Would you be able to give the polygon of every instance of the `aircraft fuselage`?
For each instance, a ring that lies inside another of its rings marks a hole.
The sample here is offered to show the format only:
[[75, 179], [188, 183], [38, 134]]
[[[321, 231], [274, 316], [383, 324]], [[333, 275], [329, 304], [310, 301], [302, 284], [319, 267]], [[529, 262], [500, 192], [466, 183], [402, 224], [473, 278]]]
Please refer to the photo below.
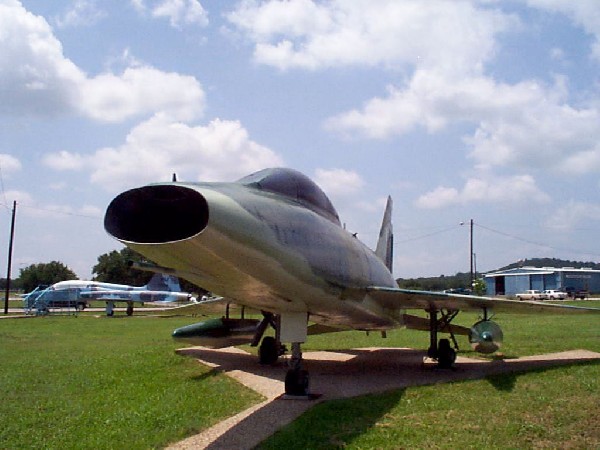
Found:
[[375, 285], [395, 287], [396, 283], [391, 273], [379, 257], [355, 237], [341, 227], [336, 213], [320, 206], [238, 182], [234, 183], [172, 183], [151, 185], [125, 192], [114, 199], [107, 211], [105, 225], [107, 231], [125, 244], [161, 266], [172, 268], [182, 277], [210, 291], [228, 298], [236, 303], [276, 313], [280, 311], [307, 312], [313, 321], [344, 328], [374, 329], [396, 327], [401, 324], [401, 314], [395, 311], [388, 314], [368, 298], [353, 296], [353, 290]]

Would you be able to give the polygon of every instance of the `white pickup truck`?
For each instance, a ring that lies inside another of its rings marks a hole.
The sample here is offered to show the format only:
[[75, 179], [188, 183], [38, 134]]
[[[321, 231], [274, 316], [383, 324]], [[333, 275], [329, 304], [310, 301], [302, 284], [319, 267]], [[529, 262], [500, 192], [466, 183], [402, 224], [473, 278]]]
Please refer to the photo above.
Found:
[[520, 300], [542, 300], [547, 299], [547, 295], [541, 291], [539, 290], [528, 290], [524, 292], [516, 294], [517, 299]]

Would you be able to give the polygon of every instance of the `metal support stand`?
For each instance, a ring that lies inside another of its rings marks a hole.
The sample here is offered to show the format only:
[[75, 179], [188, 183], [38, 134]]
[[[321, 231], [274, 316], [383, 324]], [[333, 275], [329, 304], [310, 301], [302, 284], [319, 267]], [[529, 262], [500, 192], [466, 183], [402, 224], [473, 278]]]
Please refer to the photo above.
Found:
[[427, 354], [428, 358], [437, 359], [438, 354], [437, 339], [438, 324], [437, 315], [438, 311], [433, 309], [428, 311], [429, 315], [430, 323], [430, 345]]
[[289, 368], [292, 370], [300, 370], [302, 367], [302, 360], [301, 343], [291, 343], [291, 358], [289, 362]]
[[459, 348], [458, 343], [453, 332], [449, 328], [450, 325], [453, 319], [458, 315], [459, 311], [447, 310], [442, 310], [441, 312], [442, 316], [438, 323], [438, 330], [442, 331], [448, 328], [449, 330], [449, 334], [452, 341], [455, 349], [458, 350]]

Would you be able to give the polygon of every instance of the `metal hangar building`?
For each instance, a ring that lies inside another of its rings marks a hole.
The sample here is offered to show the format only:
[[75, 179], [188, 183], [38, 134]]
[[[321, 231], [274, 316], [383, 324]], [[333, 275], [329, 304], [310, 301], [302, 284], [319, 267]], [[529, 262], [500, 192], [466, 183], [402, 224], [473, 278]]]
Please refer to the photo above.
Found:
[[571, 290], [582, 290], [592, 292], [600, 292], [600, 270], [584, 268], [579, 269], [570, 267], [559, 268], [547, 267], [540, 268], [536, 267], [522, 267], [502, 271], [492, 272], [485, 275], [486, 289], [487, 295], [494, 296], [499, 295], [512, 296], [530, 289], [540, 290], [553, 289], [566, 291]]

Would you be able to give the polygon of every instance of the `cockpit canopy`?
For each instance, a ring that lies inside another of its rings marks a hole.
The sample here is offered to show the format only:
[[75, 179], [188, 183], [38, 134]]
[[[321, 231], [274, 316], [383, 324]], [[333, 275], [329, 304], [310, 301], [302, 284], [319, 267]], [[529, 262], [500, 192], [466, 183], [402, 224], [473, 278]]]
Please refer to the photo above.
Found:
[[331, 202], [326, 195], [311, 179], [299, 172], [288, 168], [272, 168], [265, 169], [240, 179], [238, 182], [247, 186], [274, 193], [283, 195], [301, 203], [318, 214], [339, 225], [340, 224], [339, 217]]

